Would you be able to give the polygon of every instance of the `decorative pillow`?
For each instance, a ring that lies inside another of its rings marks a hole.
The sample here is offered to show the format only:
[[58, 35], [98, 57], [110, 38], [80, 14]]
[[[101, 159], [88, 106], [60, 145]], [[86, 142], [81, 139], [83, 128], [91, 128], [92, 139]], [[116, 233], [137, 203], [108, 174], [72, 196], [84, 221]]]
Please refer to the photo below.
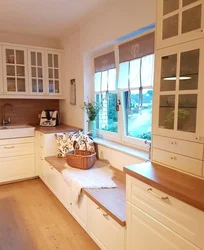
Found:
[[88, 135], [84, 135], [82, 131], [77, 131], [79, 132], [71, 133], [64, 133], [56, 134], [56, 140], [59, 152], [57, 156], [58, 157], [65, 157], [67, 152], [75, 150], [74, 149], [74, 142], [77, 143], [77, 149], [84, 150], [86, 150], [86, 144], [87, 146], [87, 150], [95, 152], [94, 142], [93, 141]]

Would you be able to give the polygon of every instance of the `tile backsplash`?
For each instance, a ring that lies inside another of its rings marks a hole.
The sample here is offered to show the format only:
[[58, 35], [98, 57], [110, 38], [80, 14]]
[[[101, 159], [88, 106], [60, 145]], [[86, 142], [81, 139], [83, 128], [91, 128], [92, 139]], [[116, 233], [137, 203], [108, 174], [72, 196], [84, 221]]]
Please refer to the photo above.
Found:
[[15, 108], [15, 113], [13, 113], [11, 107], [6, 107], [5, 116], [6, 120], [9, 116], [11, 119], [11, 125], [14, 124], [28, 124], [35, 125], [39, 124], [39, 121], [38, 114], [40, 114], [42, 110], [47, 109], [59, 110], [59, 100], [51, 100], [31, 99], [0, 99], [0, 118], [2, 122], [2, 108], [4, 104], [8, 103], [12, 104]]

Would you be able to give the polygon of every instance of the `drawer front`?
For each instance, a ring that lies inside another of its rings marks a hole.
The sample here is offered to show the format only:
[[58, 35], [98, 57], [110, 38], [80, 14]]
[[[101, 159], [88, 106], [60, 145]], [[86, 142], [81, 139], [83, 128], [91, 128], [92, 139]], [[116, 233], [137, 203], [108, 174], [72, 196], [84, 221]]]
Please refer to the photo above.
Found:
[[34, 155], [30, 155], [26, 156], [21, 156], [15, 157], [5, 158], [1, 160], [0, 169], [0, 182], [3, 182], [16, 180], [26, 178], [33, 177], [35, 176], [35, 172]]
[[164, 137], [155, 135], [153, 137], [153, 147], [159, 149], [164, 149], [170, 152], [177, 153], [181, 155], [187, 156], [190, 157], [201, 160], [203, 159], [203, 144], [195, 143], [181, 140]]
[[124, 250], [125, 246], [125, 229], [122, 227], [109, 216], [92, 201], [92, 200], [88, 199], [88, 232], [93, 239], [99, 246], [101, 249], [106, 250]]
[[25, 155], [34, 154], [34, 143], [27, 143], [23, 144], [13, 144], [1, 145], [0, 148], [0, 158], [10, 157], [17, 156]]
[[12, 139], [0, 140], [0, 146], [8, 145], [13, 144], [21, 144], [30, 143], [34, 143], [34, 137], [27, 137], [29, 138], [24, 138]]
[[157, 162], [174, 168], [190, 173], [198, 176], [202, 176], [202, 161], [200, 160], [194, 159], [176, 154], [153, 148], [153, 156], [152, 158], [154, 162]]
[[[164, 193], [148, 185], [129, 176], [127, 176], [127, 200], [131, 203], [159, 221], [166, 226], [176, 232], [183, 237], [189, 241], [204, 250], [203, 231], [204, 233], [204, 212], [203, 212]], [[167, 199], [162, 199], [162, 197], [165, 198]]]

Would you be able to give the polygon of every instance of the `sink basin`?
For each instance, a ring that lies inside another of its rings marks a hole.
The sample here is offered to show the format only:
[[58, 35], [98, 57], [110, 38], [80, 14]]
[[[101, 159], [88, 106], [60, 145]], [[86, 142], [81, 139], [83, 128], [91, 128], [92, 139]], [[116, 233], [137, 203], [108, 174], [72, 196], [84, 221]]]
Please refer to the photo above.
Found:
[[0, 140], [3, 139], [9, 139], [16, 138], [29, 137], [34, 136], [34, 130], [35, 128], [31, 126], [27, 125], [9, 125], [7, 126], [1, 126], [0, 129]]

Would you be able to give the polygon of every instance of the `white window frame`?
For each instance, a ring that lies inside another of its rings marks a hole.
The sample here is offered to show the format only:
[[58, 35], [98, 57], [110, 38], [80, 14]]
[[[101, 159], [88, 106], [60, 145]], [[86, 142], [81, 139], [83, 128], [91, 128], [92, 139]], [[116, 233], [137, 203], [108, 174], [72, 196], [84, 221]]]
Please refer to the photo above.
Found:
[[[149, 149], [149, 145], [145, 144], [146, 139], [141, 139], [132, 137], [126, 135], [126, 130], [125, 125], [126, 127], [125, 116], [125, 110], [124, 106], [123, 93], [125, 91], [117, 89], [118, 99], [120, 100], [121, 104], [118, 113], [118, 133], [111, 132], [97, 129], [96, 133], [98, 137], [100, 137], [108, 140], [115, 141], [122, 144], [139, 149], [146, 151], [150, 150]], [[115, 59], [116, 65], [116, 78], [118, 84], [119, 72], [119, 45], [140, 37], [153, 32], [156, 30], [152, 29], [148, 31], [136, 36], [124, 41], [114, 44]], [[101, 51], [102, 52], [96, 56], [98, 56], [102, 55], [109, 52], [113, 51], [113, 47], [110, 49], [111, 48]], [[93, 76], [95, 73], [94, 68], [94, 64], [92, 68]], [[151, 125], [153, 122], [153, 109], [152, 112], [152, 120]], [[95, 98], [95, 91], [93, 91], [94, 96], [94, 100]], [[138, 88], [134, 88], [136, 89], [131, 89], [134, 90], [138, 90]], [[94, 80], [93, 82], [93, 90], [94, 88]], [[92, 58], [93, 61], [96, 55]], [[153, 104], [153, 99], [152, 102]]]

